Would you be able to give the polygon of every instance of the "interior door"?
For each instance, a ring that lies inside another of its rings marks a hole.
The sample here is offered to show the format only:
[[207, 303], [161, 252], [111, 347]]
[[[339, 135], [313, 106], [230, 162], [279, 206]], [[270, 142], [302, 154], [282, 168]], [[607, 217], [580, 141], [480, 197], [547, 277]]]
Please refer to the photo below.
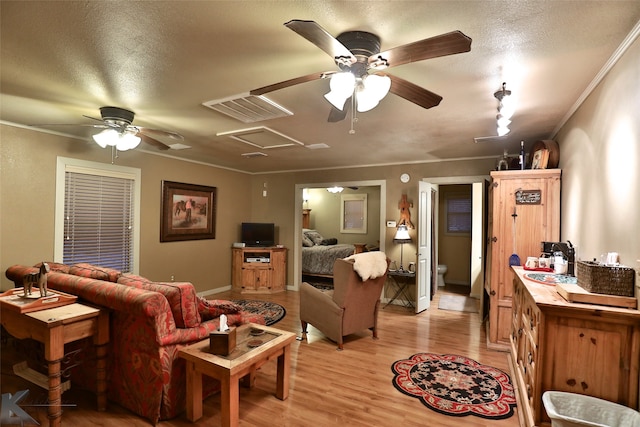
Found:
[[417, 269], [416, 303], [415, 308], [417, 314], [429, 308], [431, 299], [432, 268], [436, 268], [437, 262], [432, 266], [432, 242], [433, 234], [432, 229], [433, 221], [432, 214], [434, 207], [432, 200], [432, 192], [437, 191], [437, 187], [428, 182], [420, 181], [419, 184], [418, 223], [418, 246]]
[[484, 279], [484, 251], [485, 231], [484, 222], [485, 200], [485, 182], [477, 182], [472, 184], [472, 237], [471, 260], [471, 274], [470, 281], [471, 285], [470, 296], [477, 298], [481, 298], [483, 293]]

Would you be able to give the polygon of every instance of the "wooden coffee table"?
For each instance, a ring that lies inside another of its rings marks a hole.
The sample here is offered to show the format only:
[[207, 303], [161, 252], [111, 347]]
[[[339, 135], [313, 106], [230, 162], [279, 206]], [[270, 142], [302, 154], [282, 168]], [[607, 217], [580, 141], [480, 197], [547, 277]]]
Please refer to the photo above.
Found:
[[[246, 385], [253, 386], [256, 370], [265, 363], [277, 356], [277, 374], [276, 397], [281, 400], [287, 399], [289, 392], [290, 358], [290, 344], [296, 338], [294, 333], [256, 324], [246, 324], [237, 328], [236, 334], [236, 349], [227, 356], [214, 355], [208, 352], [209, 348], [209, 339], [205, 340], [179, 350], [179, 356], [186, 360], [187, 419], [194, 422], [201, 418], [203, 413], [202, 398], [202, 374], [206, 375], [219, 380], [221, 384], [221, 426], [237, 426], [239, 421], [239, 380], [245, 376]], [[265, 331], [259, 335], [251, 334], [256, 328]]]

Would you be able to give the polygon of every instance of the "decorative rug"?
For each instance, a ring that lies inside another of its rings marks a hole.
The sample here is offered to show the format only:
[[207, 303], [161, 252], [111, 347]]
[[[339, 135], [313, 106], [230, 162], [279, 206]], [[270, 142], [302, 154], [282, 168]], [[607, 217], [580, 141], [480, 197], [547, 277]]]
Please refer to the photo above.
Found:
[[478, 301], [477, 299], [462, 295], [451, 295], [447, 294], [445, 295], [441, 295], [439, 300], [438, 309], [445, 310], [478, 313]]
[[281, 305], [273, 302], [257, 300], [246, 300], [231, 300], [235, 303], [242, 306], [243, 310], [255, 314], [259, 314], [264, 316], [267, 326], [273, 325], [283, 319], [286, 314], [285, 308]]
[[508, 374], [496, 368], [480, 364], [476, 361], [459, 355], [446, 355], [427, 353], [418, 353], [405, 360], [393, 362], [392, 371], [395, 375], [392, 382], [397, 390], [407, 395], [418, 399], [427, 407], [441, 414], [453, 416], [464, 416], [471, 415], [494, 420], [509, 418], [513, 415], [516, 404], [514, 389]]
[[303, 281], [322, 291], [334, 290], [333, 282], [333, 278], [323, 278], [303, 275]]

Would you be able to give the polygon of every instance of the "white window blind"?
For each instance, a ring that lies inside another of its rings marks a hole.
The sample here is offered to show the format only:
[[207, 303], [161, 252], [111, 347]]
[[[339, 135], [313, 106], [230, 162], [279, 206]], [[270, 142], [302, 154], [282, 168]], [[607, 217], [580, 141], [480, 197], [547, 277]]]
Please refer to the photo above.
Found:
[[58, 199], [63, 210], [56, 224], [56, 240], [60, 239], [56, 257], [66, 264], [87, 263], [116, 269], [125, 272], [136, 272], [139, 235], [137, 231], [139, 204], [139, 173], [122, 170], [132, 168], [110, 168], [104, 165], [96, 168], [67, 164], [63, 164], [59, 176], [58, 189], [64, 193], [59, 195]]
[[472, 205], [471, 200], [468, 196], [464, 198], [447, 198], [447, 233], [471, 233]]

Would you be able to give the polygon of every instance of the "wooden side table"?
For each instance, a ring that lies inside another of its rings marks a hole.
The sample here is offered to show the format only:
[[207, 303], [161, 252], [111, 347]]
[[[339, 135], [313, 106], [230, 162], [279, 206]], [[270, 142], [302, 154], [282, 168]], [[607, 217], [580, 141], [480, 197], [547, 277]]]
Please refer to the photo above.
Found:
[[26, 313], [21, 313], [7, 309], [2, 310], [0, 322], [10, 335], [18, 339], [31, 338], [44, 344], [45, 358], [48, 363], [48, 396], [49, 404], [48, 409], [49, 427], [60, 427], [62, 414], [61, 403], [61, 361], [64, 356], [64, 344], [92, 336], [97, 352], [97, 404], [99, 412], [106, 410], [106, 354], [109, 337], [109, 319], [107, 311], [77, 303], [64, 306]]
[[385, 308], [394, 301], [402, 294], [405, 299], [404, 307], [410, 308], [414, 308], [412, 301], [407, 288], [410, 283], [415, 283], [416, 273], [404, 270], [402, 271], [397, 270], [395, 271], [388, 271], [387, 275], [391, 280], [395, 286], [396, 291], [392, 298], [388, 301], [384, 307]]
[[[266, 362], [277, 357], [277, 374], [276, 397], [281, 400], [286, 400], [289, 393], [290, 355], [290, 345], [295, 339], [296, 334], [261, 325], [247, 324], [237, 328], [237, 342], [236, 349], [227, 356], [220, 356], [209, 353], [209, 340], [205, 340], [179, 350], [179, 357], [186, 359], [187, 411], [187, 417], [190, 421], [194, 422], [201, 418], [203, 413], [202, 400], [202, 374], [206, 375], [219, 380], [221, 384], [221, 423], [222, 427], [237, 426], [239, 422], [239, 380], [245, 376], [249, 387], [253, 386], [256, 370]], [[255, 336], [250, 333], [255, 329], [265, 331], [260, 335]]]

